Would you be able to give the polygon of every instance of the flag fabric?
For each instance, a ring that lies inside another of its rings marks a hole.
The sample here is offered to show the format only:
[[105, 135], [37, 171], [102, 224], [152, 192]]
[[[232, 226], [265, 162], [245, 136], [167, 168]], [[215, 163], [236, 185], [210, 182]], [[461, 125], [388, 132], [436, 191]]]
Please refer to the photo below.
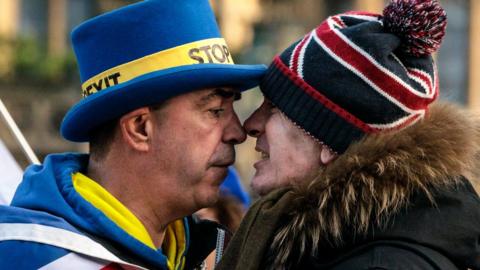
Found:
[[10, 152], [2, 141], [0, 139], [0, 172], [1, 176], [0, 181], [0, 204], [10, 204], [13, 197], [14, 193], [22, 178], [23, 173], [22, 170]]

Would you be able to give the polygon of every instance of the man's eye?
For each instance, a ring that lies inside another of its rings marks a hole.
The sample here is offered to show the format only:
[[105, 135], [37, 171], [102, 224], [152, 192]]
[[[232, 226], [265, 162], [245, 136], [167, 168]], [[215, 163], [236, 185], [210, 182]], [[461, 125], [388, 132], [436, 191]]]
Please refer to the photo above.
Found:
[[223, 113], [226, 110], [222, 108], [217, 108], [219, 109], [210, 109], [209, 112], [215, 117], [220, 117]]

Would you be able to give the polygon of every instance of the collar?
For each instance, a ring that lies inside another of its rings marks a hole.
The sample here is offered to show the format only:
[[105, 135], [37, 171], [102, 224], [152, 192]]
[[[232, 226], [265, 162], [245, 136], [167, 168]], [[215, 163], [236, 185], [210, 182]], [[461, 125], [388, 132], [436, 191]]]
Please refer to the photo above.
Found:
[[[99, 210], [118, 226], [131, 236], [147, 246], [156, 250], [156, 248], [151, 237], [146, 229], [139, 219], [125, 206], [117, 199], [99, 184], [90, 178], [80, 172], [72, 173], [72, 180], [75, 190], [87, 201]], [[163, 251], [167, 257], [167, 263], [168, 269], [183, 269], [185, 262], [185, 256], [187, 245], [186, 228], [182, 219], [179, 219], [168, 225], [162, 247]]]

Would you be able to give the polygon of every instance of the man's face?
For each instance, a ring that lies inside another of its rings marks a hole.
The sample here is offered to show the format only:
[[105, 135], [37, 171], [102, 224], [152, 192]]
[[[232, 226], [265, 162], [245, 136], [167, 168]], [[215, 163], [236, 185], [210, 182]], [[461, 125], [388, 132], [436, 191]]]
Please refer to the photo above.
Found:
[[157, 161], [159, 175], [169, 178], [172, 201], [176, 203], [176, 207], [185, 208], [200, 208], [212, 205], [217, 201], [219, 194], [219, 187], [227, 173], [227, 167], [235, 162], [235, 154], [234, 145], [243, 142], [246, 136], [243, 128], [233, 108], [233, 101], [239, 98], [239, 93], [227, 88], [216, 88], [197, 91], [181, 95], [168, 100], [164, 107], [154, 114], [154, 132], [152, 145], [154, 157]]
[[305, 180], [311, 175], [316, 172], [321, 165], [320, 155], [321, 151], [321, 145], [317, 143], [303, 131], [298, 128], [277, 109], [272, 103], [265, 99], [262, 105], [246, 120], [244, 125], [248, 134], [257, 138], [256, 147], [256, 151], [262, 153], [262, 159], [254, 164], [256, 171], [251, 183], [252, 189], [260, 195], [264, 195], [276, 188], [286, 186], [295, 182]]

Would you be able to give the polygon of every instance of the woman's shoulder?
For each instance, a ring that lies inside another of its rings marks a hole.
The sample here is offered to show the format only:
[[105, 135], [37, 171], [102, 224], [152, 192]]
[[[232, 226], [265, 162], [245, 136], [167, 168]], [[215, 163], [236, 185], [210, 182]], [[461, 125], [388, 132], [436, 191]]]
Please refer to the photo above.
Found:
[[398, 241], [379, 241], [381, 242], [366, 245], [344, 254], [339, 255], [337, 259], [333, 262], [326, 264], [310, 261], [308, 269], [350, 270], [370, 270], [375, 269], [396, 270], [411, 269], [432, 270], [436, 269], [449, 270], [454, 270], [459, 269], [449, 259], [437, 251], [421, 245]]

